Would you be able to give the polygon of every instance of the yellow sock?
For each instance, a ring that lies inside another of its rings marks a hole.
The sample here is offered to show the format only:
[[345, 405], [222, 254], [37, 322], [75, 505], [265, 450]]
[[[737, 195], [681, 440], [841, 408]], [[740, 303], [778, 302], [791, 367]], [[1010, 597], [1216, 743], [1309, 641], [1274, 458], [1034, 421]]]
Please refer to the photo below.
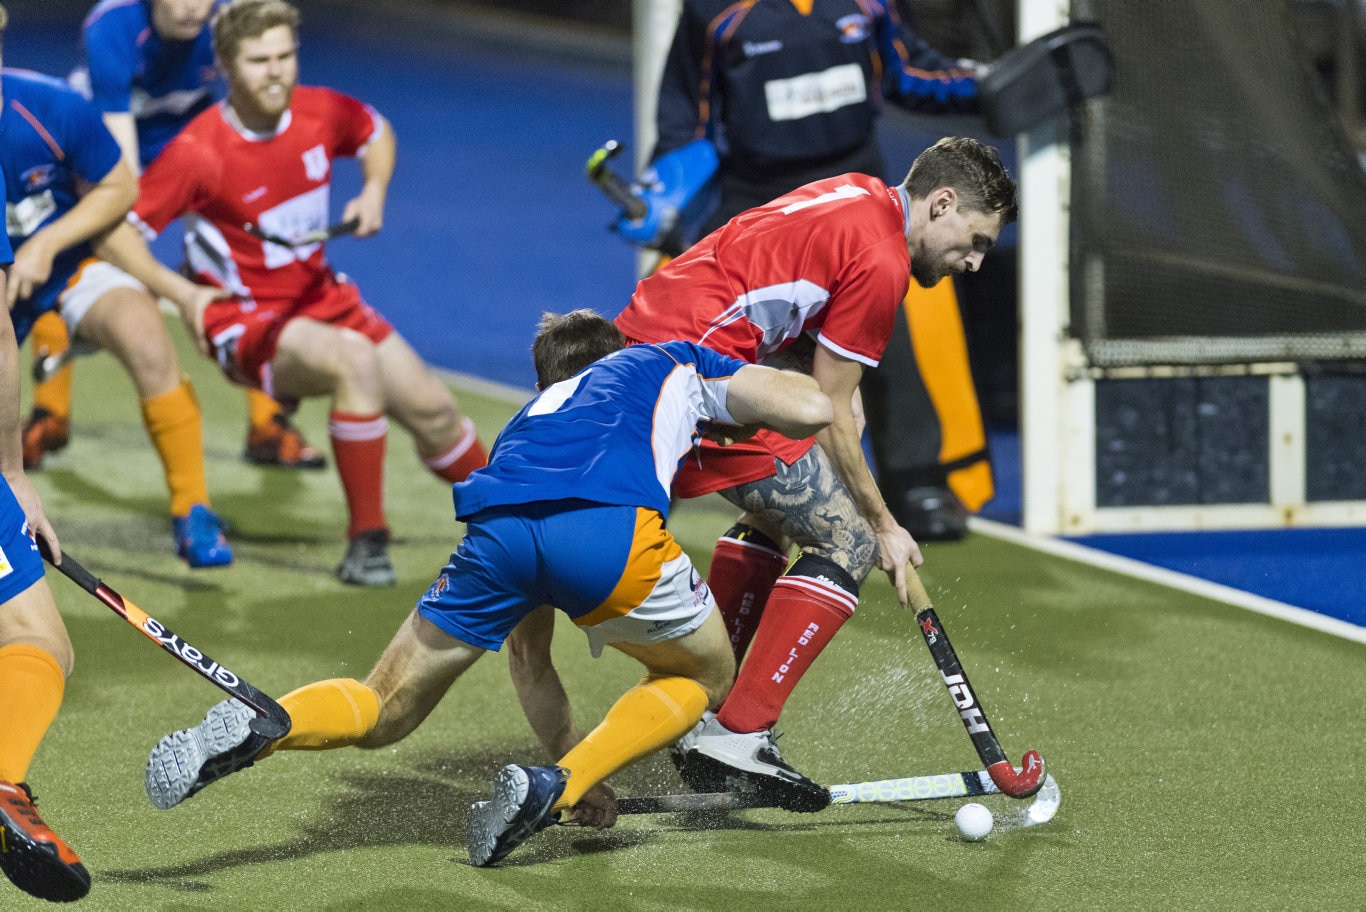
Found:
[[353, 679], [331, 679], [307, 685], [284, 696], [279, 702], [290, 715], [293, 724], [289, 734], [271, 745], [263, 756], [281, 750], [325, 750], [348, 746], [365, 737], [377, 725], [380, 709], [379, 697], [370, 687]]
[[[72, 367], [69, 363], [46, 381], [34, 385], [33, 402], [35, 408], [43, 408], [55, 416], [69, 419], [71, 411]], [[67, 349], [71, 344], [64, 320], [55, 312], [49, 311], [40, 316], [35, 322], [30, 333], [35, 360], [43, 356], [44, 350], [46, 355], [54, 355]]]
[[553, 810], [570, 809], [591, 787], [624, 767], [673, 742], [687, 732], [700, 718], [708, 703], [707, 695], [700, 685], [690, 678], [651, 675], [623, 695], [609, 710], [602, 722], [558, 762], [571, 773], [566, 788]]
[[26, 644], [10, 644], [0, 648], [0, 780], [16, 783], [24, 780], [34, 753], [58, 711], [64, 694], [65, 676], [58, 661], [45, 650]]
[[166, 393], [142, 400], [140, 404], [143, 420], [154, 447], [160, 457], [170, 498], [171, 516], [184, 517], [195, 504], [209, 505], [204, 463], [201, 411], [191, 383], [186, 378], [178, 387]]
[[272, 429], [275, 415], [284, 413], [281, 405], [267, 394], [257, 389], [248, 389], [246, 393], [249, 423], [252, 428]]

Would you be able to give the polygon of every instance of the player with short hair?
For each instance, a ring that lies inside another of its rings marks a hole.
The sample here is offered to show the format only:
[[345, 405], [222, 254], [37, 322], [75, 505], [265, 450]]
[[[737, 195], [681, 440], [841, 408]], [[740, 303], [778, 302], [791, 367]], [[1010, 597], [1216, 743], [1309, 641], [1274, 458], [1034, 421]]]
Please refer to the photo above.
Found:
[[[290, 402], [313, 396], [330, 397], [329, 434], [349, 513], [347, 551], [336, 572], [343, 583], [392, 586], [396, 577], [388, 555], [389, 532], [383, 506], [383, 469], [389, 417], [412, 433], [420, 460], [437, 476], [455, 483], [488, 461], [471, 420], [461, 415], [455, 396], [383, 316], [364, 301], [355, 285], [329, 267], [322, 242], [285, 245], [260, 239], [245, 229], [248, 223], [281, 238], [295, 238], [328, 225], [333, 160], [342, 156], [359, 158], [363, 183], [358, 195], [343, 207], [342, 220], [358, 220], [358, 235], [380, 231], [397, 149], [391, 126], [374, 108], [331, 89], [298, 85], [298, 10], [283, 0], [235, 0], [220, 8], [213, 25], [214, 51], [228, 82], [227, 99], [200, 114], [167, 145], [144, 173], [132, 218], [149, 238], [184, 215], [187, 268], [198, 281], [219, 289], [219, 300], [176, 298], [192, 338], [233, 381]], [[139, 265], [125, 264], [156, 288], [165, 283]]]
[[78, 343], [111, 351], [129, 374], [138, 395], [143, 424], [161, 461], [169, 494], [173, 538], [177, 554], [193, 568], [225, 566], [233, 556], [210, 505], [205, 476], [201, 413], [192, 386], [182, 373], [160, 311], [145, 287], [124, 272], [96, 258], [92, 243], [125, 217], [137, 193], [137, 181], [121, 159], [121, 150], [92, 105], [62, 81], [26, 71], [3, 71], [3, 109], [0, 113], [0, 167], [5, 172], [8, 237], [14, 256], [6, 297], [17, 338], [22, 342], [39, 314], [57, 311]]
[[[862, 582], [875, 566], [889, 573], [903, 606], [907, 603], [906, 566], [921, 564], [919, 546], [888, 509], [864, 457], [853, 403], [864, 368], [877, 365], [893, 330], [894, 317], [912, 279], [927, 288], [947, 275], [977, 270], [1003, 227], [1016, 216], [1016, 191], [995, 150], [971, 138], [946, 137], [922, 153], [898, 187], [856, 172], [818, 181], [736, 217], [642, 281], [615, 323], [633, 341], [687, 338], [752, 363], [801, 364], [834, 402], [835, 420], [815, 438], [795, 441], [764, 434], [725, 450], [708, 446], [679, 473], [675, 491], [687, 498], [717, 491], [745, 512], [714, 550], [709, 579], [739, 659], [750, 651], [726, 704], [680, 743], [674, 757], [686, 782], [702, 792], [724, 789], [727, 783], [746, 782], [791, 810], [814, 811], [828, 805], [828, 792], [782, 760], [771, 732], [785, 702], [802, 675], [856, 607]], [[787, 552], [795, 541], [802, 555], [788, 567]]]
[[[604, 778], [678, 738], [725, 696], [735, 663], [706, 584], [666, 528], [672, 479], [704, 432], [721, 441], [739, 438], [759, 427], [798, 438], [825, 426], [833, 412], [811, 377], [744, 363], [689, 342], [627, 347], [611, 322], [589, 310], [544, 317], [533, 348], [540, 392], [497, 437], [489, 465], [454, 487], [456, 518], [466, 524], [465, 538], [364, 682], [341, 678], [311, 684], [280, 699], [294, 723], [286, 737], [270, 743], [247, 727], [253, 713], [235, 700], [217, 704], [199, 726], [163, 737], [148, 759], [147, 789], [157, 807], [168, 808], [229, 773], [277, 751], [391, 744], [415, 730], [460, 675], [483, 654], [509, 643], [517, 688], [532, 727], [557, 763], [549, 766], [507, 765], [496, 775], [492, 800], [474, 805], [470, 825], [471, 862], [492, 865], [567, 810], [582, 823], [605, 828], [616, 821], [615, 798]], [[581, 740], [550, 662], [551, 606], [564, 612], [586, 633], [594, 656], [609, 644], [646, 665], [648, 675], [618, 700], [598, 727]]]
[[[81, 39], [82, 61], [68, 80], [93, 102], [122, 149], [124, 160], [134, 175], [138, 175], [181, 128], [222, 94], [222, 80], [214, 65], [209, 16], [221, 0], [99, 0], [84, 19]], [[318, 469], [326, 465], [323, 455], [292, 425], [283, 407], [261, 391], [249, 389], [246, 394], [249, 425], [243, 458], [252, 463], [299, 469]], [[31, 469], [40, 467], [45, 453], [65, 448], [70, 436], [72, 370], [69, 364], [34, 385], [34, 408], [24, 426], [25, 464]], [[64, 323], [56, 315], [39, 317], [32, 330], [35, 361], [57, 357], [71, 345]]]
[[[74, 851], [49, 828], [35, 809], [36, 800], [25, 780], [36, 749], [58, 711], [74, 660], [71, 643], [46, 580], [34, 536], [43, 538], [55, 560], [60, 561], [60, 545], [38, 495], [24, 473], [20, 430], [18, 344], [9, 314], [0, 319], [0, 869], [17, 887], [37, 897], [53, 901], [77, 900], [88, 893], [91, 878]], [[0, 294], [5, 292], [13, 255], [8, 235], [0, 233]], [[9, 20], [6, 8], [0, 4], [0, 41]], [[0, 169], [0, 191], [4, 190], [5, 174]]]

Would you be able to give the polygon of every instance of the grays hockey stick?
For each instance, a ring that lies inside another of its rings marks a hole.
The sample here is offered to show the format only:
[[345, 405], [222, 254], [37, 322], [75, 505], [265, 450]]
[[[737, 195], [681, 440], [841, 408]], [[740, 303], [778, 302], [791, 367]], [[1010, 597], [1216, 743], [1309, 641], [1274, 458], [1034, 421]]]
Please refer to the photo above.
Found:
[[916, 621], [957, 710], [990, 777], [1002, 793], [1015, 798], [1029, 797], [1039, 791], [1045, 780], [1045, 761], [1037, 750], [1030, 750], [1024, 756], [1020, 767], [1011, 766], [967, 678], [921, 581], [914, 570], [907, 567], [907, 584], [911, 605], [916, 611]]
[[621, 207], [626, 217], [633, 222], [646, 215], [647, 209], [646, 203], [633, 193], [629, 182], [607, 166], [607, 161], [622, 151], [622, 145], [614, 140], [609, 140], [589, 157], [586, 167], [588, 178], [615, 204]]
[[244, 230], [258, 239], [281, 246], [296, 247], [324, 242], [353, 232], [359, 227], [359, 218], [355, 218], [308, 232], [291, 239], [269, 232], [250, 222], [244, 224]]
[[[52, 564], [72, 581], [104, 604], [170, 654], [209, 681], [256, 712], [258, 717], [249, 724], [254, 731], [270, 739], [279, 739], [288, 733], [291, 727], [290, 715], [276, 701], [178, 636], [163, 624], [151, 617], [91, 573], [68, 554], [63, 553], [61, 564]], [[45, 543], [40, 538], [39, 546], [44, 558], [51, 564], [53, 559]]]
[[[828, 787], [831, 794], [831, 805], [870, 803], [894, 803], [992, 795], [1002, 793], [986, 769], [833, 785]], [[643, 814], [698, 811], [725, 811], [752, 808], [779, 808], [776, 802], [763, 800], [755, 793], [725, 792], [619, 798], [617, 806], [619, 814]], [[1052, 776], [1048, 776], [1021, 820], [1022, 825], [1029, 826], [1047, 822], [1053, 818], [1060, 804], [1060, 791]]]

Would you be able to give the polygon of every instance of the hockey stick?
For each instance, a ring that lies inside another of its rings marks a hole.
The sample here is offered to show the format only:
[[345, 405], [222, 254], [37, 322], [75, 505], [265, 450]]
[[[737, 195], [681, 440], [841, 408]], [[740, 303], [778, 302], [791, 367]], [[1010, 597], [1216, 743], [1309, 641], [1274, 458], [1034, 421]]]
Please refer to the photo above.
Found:
[[1024, 755], [1020, 769], [1011, 765], [977, 700], [918, 574], [908, 566], [907, 584], [911, 605], [916, 611], [916, 621], [944, 682], [976, 749], [992, 780], [1002, 793], [1017, 798], [1029, 797], [1039, 791], [1045, 781], [1045, 763], [1038, 750], [1030, 750]]
[[47, 354], [34, 360], [32, 367], [32, 378], [35, 383], [45, 382], [73, 360], [77, 353], [75, 345], [68, 345], [68, 347], [54, 354]]
[[632, 193], [630, 183], [607, 166], [607, 161], [622, 151], [622, 145], [614, 140], [609, 140], [589, 157], [586, 167], [588, 177], [614, 203], [622, 208], [625, 215], [632, 222], [646, 215], [647, 207], [644, 201]]
[[[100, 580], [69, 555], [64, 553], [60, 564], [52, 564], [72, 581], [99, 600], [165, 650], [215, 685], [259, 714], [251, 723], [251, 729], [270, 739], [282, 738], [291, 729], [291, 720], [287, 712], [273, 699], [178, 636]], [[51, 564], [52, 559], [45, 542], [40, 539], [39, 546], [44, 558]]]
[[293, 239], [288, 239], [276, 234], [271, 233], [250, 222], [244, 224], [244, 230], [258, 239], [281, 246], [290, 247], [298, 247], [327, 241], [353, 232], [359, 227], [359, 218], [354, 218], [349, 220], [305, 233]]
[[[893, 803], [991, 795], [1002, 793], [987, 770], [980, 770], [841, 784], [829, 786], [831, 805], [863, 803]], [[726, 792], [619, 798], [617, 804], [618, 814], [643, 814], [696, 811], [714, 811], [780, 807], [776, 802], [763, 800], [756, 793]], [[1048, 776], [1026, 812], [1024, 826], [1034, 825], [1052, 820], [1060, 804], [1060, 791], [1052, 777]]]

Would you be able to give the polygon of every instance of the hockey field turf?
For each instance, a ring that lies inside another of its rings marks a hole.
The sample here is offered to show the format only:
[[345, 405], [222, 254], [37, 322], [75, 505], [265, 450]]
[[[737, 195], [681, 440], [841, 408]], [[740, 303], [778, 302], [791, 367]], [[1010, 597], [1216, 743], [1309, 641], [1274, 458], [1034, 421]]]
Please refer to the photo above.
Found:
[[[951, 817], [966, 799], [835, 807], [810, 815], [751, 809], [705, 820], [669, 814], [626, 817], [610, 832], [555, 827], [534, 837], [497, 869], [470, 868], [464, 842], [465, 813], [505, 762], [545, 762], [518, 708], [502, 655], [482, 659], [415, 734], [389, 749], [277, 754], [167, 811], [155, 811], [142, 791], [143, 761], [161, 734], [196, 723], [221, 694], [63, 578], [49, 575], [78, 654], [62, 710], [28, 775], [46, 820], [81, 856], [94, 879], [89, 909], [835, 909], [1354, 908], [1366, 886], [1352, 847], [1361, 841], [1359, 716], [1366, 683], [1361, 644], [974, 533], [962, 543], [929, 545], [923, 576], [978, 696], [1011, 759], [1038, 748], [1061, 789], [1061, 807], [1050, 823], [964, 843]], [[418, 467], [403, 431], [391, 433], [386, 481], [399, 586], [375, 591], [341, 586], [330, 574], [344, 547], [342, 501], [334, 472], [294, 473], [254, 468], [240, 461], [245, 403], [170, 326], [203, 403], [213, 505], [231, 522], [237, 563], [224, 571], [189, 571], [172, 554], [158, 466], [137, 420], [131, 386], [106, 354], [79, 362], [72, 444], [34, 476], [66, 549], [112, 586], [194, 644], [275, 697], [319, 678], [363, 675], [459, 539], [446, 487]], [[860, 608], [795, 692], [779, 725], [785, 758], [827, 784], [973, 769], [980, 765], [912, 620], [881, 576], [868, 583]], [[579, 631], [564, 623], [555, 654], [580, 722], [591, 726], [641, 671], [615, 652], [593, 661]], [[671, 525], [700, 566], [733, 516], [722, 501], [684, 502]], [[614, 778], [619, 795], [656, 795], [683, 790], [666, 756], [656, 756]], [[462, 401], [489, 438], [514, 407], [505, 400], [462, 390]], [[325, 442], [325, 413], [317, 402], [306, 404], [298, 421], [313, 442]], [[44, 907], [0, 882], [0, 907]], [[981, 798], [1002, 819], [1012, 798]]]

